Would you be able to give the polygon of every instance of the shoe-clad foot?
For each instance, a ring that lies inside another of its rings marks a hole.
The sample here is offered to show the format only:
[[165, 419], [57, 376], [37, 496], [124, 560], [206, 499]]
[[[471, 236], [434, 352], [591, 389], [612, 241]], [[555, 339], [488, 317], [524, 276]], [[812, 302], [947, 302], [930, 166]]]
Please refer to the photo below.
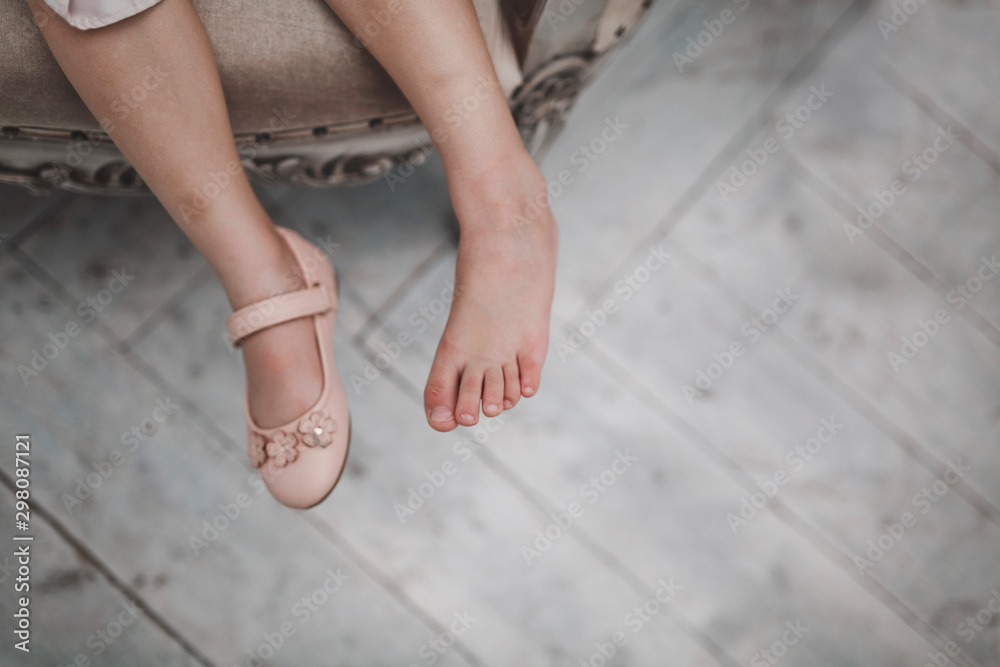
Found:
[[[308, 318], [300, 318], [258, 331], [243, 341], [242, 348], [246, 369], [249, 407], [255, 422], [264, 429], [281, 425], [301, 415], [313, 405], [319, 397], [323, 381], [322, 369], [313, 322]], [[281, 254], [271, 263], [260, 267], [258, 294], [247, 302], [258, 302], [273, 296], [292, 292], [306, 287], [294, 257], [284, 240], [280, 239]]]
[[[332, 266], [316, 247], [291, 230], [277, 228], [280, 243], [260, 252], [253, 272], [241, 284], [241, 292], [230, 299], [238, 308], [227, 320], [227, 330], [234, 343], [242, 346], [247, 368], [248, 385], [247, 402], [248, 453], [270, 493], [281, 503], [299, 509], [315, 506], [329, 494], [343, 473], [350, 440], [350, 418], [346, 396], [339, 380], [330, 345], [336, 324], [337, 301], [335, 276]], [[270, 295], [258, 299], [260, 291]]]

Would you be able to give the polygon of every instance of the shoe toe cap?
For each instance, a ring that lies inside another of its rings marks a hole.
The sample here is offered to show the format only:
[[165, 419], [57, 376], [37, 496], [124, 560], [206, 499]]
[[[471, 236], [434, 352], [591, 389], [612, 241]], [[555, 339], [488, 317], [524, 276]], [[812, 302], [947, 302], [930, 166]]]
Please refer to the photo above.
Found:
[[304, 509], [314, 506], [326, 498], [339, 479], [345, 462], [345, 448], [340, 442], [335, 442], [325, 448], [300, 446], [298, 456], [294, 462], [282, 468], [277, 468], [266, 464], [261, 470], [261, 476], [266, 486], [275, 499], [287, 506], [298, 509]]

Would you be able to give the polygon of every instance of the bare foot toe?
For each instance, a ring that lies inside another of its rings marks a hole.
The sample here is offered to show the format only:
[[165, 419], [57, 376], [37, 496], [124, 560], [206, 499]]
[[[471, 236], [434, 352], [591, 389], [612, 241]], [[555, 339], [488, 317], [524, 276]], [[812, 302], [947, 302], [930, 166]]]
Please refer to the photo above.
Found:
[[504, 385], [504, 409], [508, 410], [514, 407], [517, 403], [521, 396], [521, 389], [519, 371], [518, 366], [516, 362], [512, 363], [508, 362], [503, 365]]
[[459, 374], [457, 370], [446, 364], [443, 358], [436, 358], [433, 365], [424, 393], [424, 403], [429, 425], [436, 430], [444, 432], [453, 430], [457, 425], [454, 415], [454, 411], [458, 396]]
[[518, 356], [518, 363], [520, 378], [520, 388], [521, 394], [525, 397], [530, 397], [537, 393], [540, 382], [542, 364], [544, 360], [544, 352], [539, 355], [537, 351], [528, 350]]
[[460, 424], [466, 426], [471, 426], [477, 423], [480, 410], [480, 403], [482, 394], [484, 375], [483, 371], [468, 366], [462, 374], [457, 405], [456, 406], [457, 419]]
[[484, 378], [484, 384], [482, 398], [482, 410], [484, 415], [491, 418], [499, 415], [502, 410], [502, 404], [504, 389], [504, 382], [503, 371], [499, 365], [487, 367]]

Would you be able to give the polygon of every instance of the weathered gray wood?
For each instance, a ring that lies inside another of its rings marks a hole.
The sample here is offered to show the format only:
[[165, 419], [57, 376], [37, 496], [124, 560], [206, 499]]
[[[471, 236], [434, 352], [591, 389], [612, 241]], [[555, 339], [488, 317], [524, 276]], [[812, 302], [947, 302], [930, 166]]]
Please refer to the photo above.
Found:
[[[279, 506], [250, 482], [251, 470], [242, 452], [231, 453], [207, 436], [183, 410], [168, 417], [148, 440], [134, 447], [120, 437], [150, 417], [159, 399], [180, 400], [181, 396], [162, 393], [88, 329], [80, 332], [37, 378], [24, 387], [14, 366], [73, 317], [61, 304], [23, 319], [4, 317], [0, 322], [4, 356], [0, 381], [3, 439], [10, 442], [15, 431], [31, 433], [35, 442], [34, 495], [125, 582], [155, 582], [141, 591], [148, 603], [212, 660], [222, 664], [248, 659], [246, 652], [264, 641], [261, 633], [272, 632], [288, 621], [296, 631], [279, 652], [281, 662], [307, 664], [331, 653], [347, 663], [374, 661], [396, 663], [415, 658], [420, 645], [435, 633], [346, 552], [297, 513]], [[0, 259], [2, 281], [20, 288], [3, 292], [3, 310], [10, 313], [16, 303], [26, 310], [49, 297], [7, 257]], [[80, 506], [66, 504], [65, 499], [114, 452], [121, 452], [124, 459]], [[295, 605], [304, 596], [311, 596], [338, 567], [350, 579], [307, 619]], [[243, 493], [247, 494], [240, 515], [212, 541], [202, 521], [215, 521]], [[209, 547], [196, 552], [191, 537], [205, 538]], [[454, 650], [444, 657], [454, 664], [462, 664]], [[70, 646], [87, 637], [67, 636]], [[232, 402], [241, 401], [233, 385]]]
[[[789, 142], [789, 151], [819, 179], [807, 175], [803, 181], [827, 200], [830, 188], [839, 191], [844, 201], [831, 201], [840, 215], [822, 217], [824, 225], [798, 214], [796, 232], [781, 233], [779, 221], [771, 219], [771, 235], [759, 241], [759, 250], [738, 249], [748, 258], [758, 259], [769, 268], [739, 279], [743, 286], [773, 274], [775, 281], [798, 270], [804, 279], [838, 292], [837, 303], [806, 322], [798, 311], [788, 322], [798, 338], [902, 428], [943, 459], [962, 454], [977, 463], [973, 484], [995, 507], [1000, 506], [1000, 461], [986, 446], [1000, 438], [997, 418], [1000, 354], [989, 324], [968, 314], [972, 306], [988, 320], [997, 321], [1000, 310], [1000, 282], [987, 281], [963, 311], [947, 296], [952, 286], [975, 275], [981, 257], [1000, 249], [1000, 230], [984, 212], [998, 192], [983, 183], [999, 183], [995, 174], [957, 143], [915, 183], [898, 172], [909, 155], [934, 142], [937, 126], [870, 71], [851, 67], [852, 59], [842, 59], [816, 76], [843, 91]], [[874, 233], [848, 237], [843, 225], [857, 223], [857, 213], [848, 207], [874, 202], [873, 189], [884, 191], [895, 177], [906, 182], [908, 189], [878, 222], [895, 244]], [[911, 340], [922, 322], [942, 308], [949, 320], [912, 359], [889, 359], [889, 352], [901, 355], [904, 336]], [[741, 208], [754, 204], [736, 197], [725, 210], [746, 229], [749, 216], [739, 216]], [[891, 251], [896, 243], [917, 259], [918, 269], [906, 265]], [[777, 161], [770, 173], [800, 173], [800, 168]], [[940, 275], [943, 289], [928, 281], [921, 265]], [[824, 150], [833, 135], [846, 137], [837, 151]], [[766, 212], [759, 203], [757, 215], [777, 217], [785, 212]], [[867, 123], [877, 129], [860, 130]]]
[[995, 155], [1000, 153], [1000, 120], [995, 112], [996, 91], [1000, 89], [1000, 68], [996, 56], [996, 37], [1000, 30], [1000, 12], [995, 1], [959, 3], [935, 2], [919, 3], [919, 10], [911, 13], [898, 31], [887, 28], [878, 24], [879, 18], [892, 25], [892, 1], [878, 0], [872, 6], [863, 39], [858, 42], [858, 54], [874, 53], [879, 61], [886, 61], [949, 115], [971, 131]]
[[[581, 499], [578, 488], [609, 465], [617, 450], [628, 449], [641, 461], [593, 505], [588, 504], [579, 526], [633, 576], [647, 582], [675, 572], [677, 583], [688, 582], [690, 595], [677, 594], [677, 610], [739, 662], [748, 661], [764, 644], [769, 632], [796, 616], [826, 618], [832, 609], [863, 609], [860, 616], [879, 625], [882, 638], [867, 644], [845, 638], [860, 629], [818, 622], [810, 626], [816, 655], [822, 655], [824, 664], [859, 661], [867, 654], [884, 664], [914, 662], [929, 649], [911, 630], [794, 531], [770, 515], [757, 517], [749, 528], [735, 537], [727, 524], [726, 513], [739, 511], [740, 497], [750, 494], [689, 436], [675, 430], [673, 421], [648, 407], [579, 352], [563, 361], [552, 351], [543, 378], [543, 389], [537, 397], [522, 401], [507, 426], [490, 441], [489, 451], [555, 510]], [[374, 351], [407, 328], [407, 315], [430, 301], [451, 267], [445, 263], [414, 288], [413, 300], [401, 303], [387, 328], [376, 332], [368, 346]], [[620, 332], [649, 331], [632, 344], [647, 358], [672, 337], [634, 318], [632, 306], [615, 316]], [[430, 361], [414, 348], [414, 353], [401, 355], [394, 368], [418, 387]], [[738, 416], [715, 408], [710, 418], [756, 423], [762, 419], [748, 412]], [[714, 334], [714, 328], [689, 318], [701, 338]], [[644, 365], [650, 375], [664, 372], [660, 356], [655, 365]], [[419, 342], [438, 337], [439, 325], [419, 336]], [[677, 350], [696, 350], [696, 341], [680, 340]], [[634, 309], [648, 314], [654, 310], [648, 300]], [[552, 520], [539, 517], [539, 529]], [[807, 582], [826, 582], [818, 589]], [[669, 275], [660, 280], [669, 286]]]
[[[943, 474], [949, 458], [973, 466], [966, 474], [970, 487], [992, 497], [997, 468], [983, 441], [962, 437], [955, 428], [943, 452], [911, 418], [901, 425], [931, 452], [911, 457], [904, 448], [911, 444], [867, 417], [865, 395], [885, 406], [884, 396], [903, 402], [911, 397], [871, 367], [885, 363], [885, 354], [872, 333], [885, 329], [896, 308], [916, 299], [932, 299], [909, 274], [872, 248], [844, 260], [829, 251], [836, 244], [837, 214], [791, 178], [790, 169], [776, 163], [777, 176], [761, 178], [760, 188], [751, 183], [741, 205], [725, 210], [713, 204], [696, 207], [695, 214], [672, 234], [679, 246], [706, 262], [695, 261], [678, 250], [678, 262], [701, 280], [720, 279], [717, 295], [698, 289], [699, 306], [721, 314], [733, 309], [729, 340], [749, 341], [740, 334], [741, 322], [771, 306], [776, 289], [790, 289], [802, 299], [780, 322], [781, 330], [751, 347], [694, 406], [688, 406], [678, 387], [672, 400], [670, 382], [646, 377], [648, 385], [708, 433], [715, 432], [737, 461], [747, 457], [762, 479], [787, 466], [779, 455], [810, 437], [822, 417], [834, 416], [846, 424], [843, 433], [803, 469], [803, 478], [794, 477], [785, 501], [850, 555], [864, 555], [865, 545], [908, 510], [919, 518], [919, 524], [873, 568], [868, 569], [927, 620], [938, 619], [949, 598], [975, 599], [985, 582], [995, 578], [1000, 550], [1000, 532], [950, 485], [942, 502], [926, 508], [913, 502], [913, 497]], [[696, 368], [705, 369], [730, 343], [722, 336], [708, 343], [690, 362], [687, 382], [694, 384]], [[678, 277], [674, 281], [671, 314], [684, 320], [698, 315], [676, 305], [698, 287]], [[824, 360], [829, 376], [812, 377], [796, 360], [811, 353]], [[857, 390], [862, 378], [873, 375], [885, 384], [877, 391]], [[635, 364], [644, 363], [642, 352], [628, 353], [620, 337], [615, 347]], [[943, 339], [937, 344], [953, 355], [968, 348]], [[937, 540], [954, 546], [947, 560], [937, 556]], [[950, 322], [957, 337], [965, 326], [965, 337], [976, 340], [963, 321]], [[753, 443], [772, 443], [773, 453], [762, 458]], [[945, 634], [955, 631], [950, 618], [937, 628]], [[773, 196], [779, 182], [789, 183], [779, 199]], [[921, 408], [945, 418], [930, 404], [920, 404], [910, 410]], [[935, 350], [927, 349], [913, 363], [925, 362]], [[679, 350], [692, 350], [693, 341], [678, 341]], [[940, 377], [944, 369], [934, 366], [929, 372]], [[790, 230], [788, 220], [804, 221]], [[721, 421], [720, 413], [734, 416]]]
[[[459, 437], [437, 434], [427, 428], [420, 405], [383, 376], [357, 394], [350, 388], [354, 426], [351, 460], [347, 473], [330, 500], [309, 514], [333, 529], [433, 617], [448, 625], [454, 612], [470, 609], [478, 621], [462, 639], [478, 657], [493, 664], [543, 665], [570, 659], [583, 647], [590, 647], [618, 624], [624, 612], [642, 600], [582, 546], [566, 540], [561, 557], [548, 559], [528, 570], [517, 547], [536, 528], [538, 516], [523, 496], [477, 458], [467, 460], [452, 448]], [[217, 313], [226, 307], [222, 290], [210, 282], [189, 297], [136, 351], [172, 384], [184, 384], [186, 395], [238, 439], [242, 434], [242, 402], [220, 393], [220, 386], [241, 386], [239, 359], [227, 355], [211, 333], [218, 325]], [[719, 664], [670, 626], [642, 634], [630, 643], [633, 654], [647, 664], [668, 647], [683, 657], [685, 664]], [[421, 508], [401, 524], [394, 505], [407, 503], [410, 488], [417, 487], [450, 459], [458, 472]], [[364, 376], [363, 360], [344, 334], [336, 344], [338, 364], [344, 381]], [[196, 366], [202, 370], [193, 377], [184, 370]]]
[[[666, 35], [637, 35], [636, 42], [582, 97], [563, 134], [556, 141], [542, 166], [549, 183], [557, 180], [561, 171], [568, 171], [573, 182], [552, 200], [553, 211], [565, 229], [577, 229], [581, 234], [563, 234], [560, 240], [560, 267], [554, 312], [568, 319], [576, 316], [585, 300], [656, 224], [683, 199], [684, 193], [749, 120], [785, 76], [843, 13], [849, 2], [749, 4], [743, 13], [731, 0], [717, 0], [700, 6], [677, 25], [662, 23]], [[707, 28], [700, 21], [717, 18], [724, 9], [736, 12], [735, 20], [690, 64], [675, 65], [673, 53], [684, 55], [689, 43]], [[617, 119], [629, 126], [592, 161], [580, 148], [595, 141], [598, 149], [607, 122]]]
[[[14, 494], [5, 485], [0, 490], [0, 511], [5, 520], [1, 535], [6, 546], [0, 562], [4, 566], [0, 576], [4, 592], [0, 597], [5, 640], [0, 647], [0, 658], [4, 665], [69, 665], [81, 655], [92, 664], [127, 664], [141, 654], [156, 665], [192, 667], [198, 664], [183, 648], [139, 610], [137, 616], [132, 614], [134, 600], [128, 598], [106, 580], [101, 573], [69, 546], [37, 512], [30, 517], [30, 530], [19, 534], [33, 536], [30, 546], [30, 606], [31, 637], [29, 654], [13, 648], [13, 614], [17, 608], [17, 598], [24, 594], [13, 590], [19, 561], [11, 554], [17, 546], [26, 542], [13, 542]], [[143, 581], [142, 586], [159, 587], [161, 581]], [[40, 462], [32, 457], [32, 463]]]
[[[76, 197], [41, 230], [22, 245], [22, 251], [45, 268], [70, 294], [73, 300], [73, 309], [82, 320], [102, 322], [119, 338], [127, 338], [164, 302], [174, 296], [194, 274], [206, 266], [205, 261], [152, 197], [102, 199], [98, 198]], [[124, 277], [116, 280], [116, 270]]]
[[[924, 3], [901, 31], [883, 41], [876, 23], [893, 5], [878, 1], [823, 61], [787, 89], [779, 84], [847, 8], [847, 2], [753, 4], [681, 74], [670, 58], [733, 1], [690, 7], [663, 4], [580, 104], [542, 166], [549, 180], [569, 168], [575, 179], [553, 202], [563, 233], [552, 345], [562, 342], [660, 242], [674, 256], [573, 355], [552, 348], [540, 395], [521, 403], [478, 454], [464, 461], [452, 447], [484, 428], [440, 436], [425, 426], [419, 397], [446, 314], [419, 330], [420, 308], [432, 308], [453, 272], [443, 175], [436, 160], [391, 190], [385, 182], [338, 192], [274, 189], [265, 198], [277, 221], [331, 243], [342, 284], [337, 355], [353, 406], [355, 442], [349, 469], [333, 498], [303, 518], [260, 496], [201, 558], [191, 558], [186, 538], [247, 486], [250, 470], [243, 453], [242, 364], [221, 337], [228, 304], [204, 263], [152, 202], [66, 198], [70, 205], [15, 256], [0, 258], [0, 380], [2, 435], [29, 429], [37, 438], [39, 499], [129, 586], [212, 660], [228, 665], [282, 619], [331, 562], [352, 578], [272, 663], [421, 664], [420, 645], [467, 608], [478, 620], [439, 663], [577, 664], [599, 649], [664, 577], [683, 586], [669, 606], [617, 652], [621, 664], [745, 665], [797, 618], [811, 628], [786, 663], [918, 665], [950, 638], [963, 648], [954, 664], [991, 665], [1000, 657], [1000, 627], [993, 623], [965, 643], [962, 621], [984, 607], [1000, 579], [998, 425], [1000, 292], [992, 282], [897, 374], [885, 354], [946, 301], [948, 286], [968, 278], [998, 240], [996, 167], [997, 17], [985, 5]], [[951, 117], [964, 128], [962, 137], [867, 234], [851, 245], [841, 228], [853, 205], [868, 202]], [[728, 202], [713, 187], [735, 157], [771, 135], [775, 116], [795, 109], [813, 86], [825, 83], [837, 94]], [[102, 289], [119, 261], [135, 261], [142, 274], [26, 388], [15, 369], [72, 318], [77, 302]], [[185, 411], [170, 419], [71, 515], [60, 501], [165, 394], [184, 399]], [[80, 590], [47, 593], [41, 618], [58, 625], [52, 650], [72, 652], [120, 592], [85, 576]], [[639, 460], [530, 566], [520, 550], [624, 448]], [[748, 342], [740, 327], [790, 286], [803, 298], [700, 397], [689, 403], [681, 390], [734, 341]], [[135, 627], [108, 658], [162, 655], [157, 664], [186, 664], [155, 625]], [[779, 469], [790, 474], [774, 501], [734, 534], [726, 517]], [[851, 560], [908, 510], [918, 521], [860, 577]], [[394, 506], [450, 459], [457, 472], [402, 524]], [[783, 458], [832, 416], [845, 426], [799, 471]], [[959, 457], [974, 466], [923, 515], [913, 499]], [[571, 156], [617, 117], [630, 126], [583, 172]], [[370, 385], [350, 385], [402, 330], [415, 338]], [[4, 231], [20, 229], [45, 207], [3, 191]], [[81, 571], [66, 546], [54, 536], [42, 571]], [[98, 334], [130, 339], [136, 350], [117, 354]]]

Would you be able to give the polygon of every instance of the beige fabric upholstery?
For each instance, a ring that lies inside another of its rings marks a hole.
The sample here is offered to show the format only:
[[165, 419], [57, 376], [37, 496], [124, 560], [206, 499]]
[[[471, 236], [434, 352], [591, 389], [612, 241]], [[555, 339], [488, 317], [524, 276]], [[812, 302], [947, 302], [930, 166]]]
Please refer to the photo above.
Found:
[[[244, 169], [255, 180], [325, 187], [353, 185], [389, 175], [395, 168], [404, 174], [425, 161], [432, 148], [430, 139], [396, 86], [361, 45], [380, 28], [376, 19], [357, 42], [321, 0], [191, 0], [205, 23], [215, 52]], [[83, 193], [129, 195], [148, 192], [140, 177], [91, 116], [54, 61], [23, 0], [0, 0], [0, 183], [13, 184], [40, 195], [59, 189]], [[523, 140], [536, 158], [551, 146], [579, 94], [590, 78], [633, 31], [651, 0], [473, 0], [488, 47]], [[49, 10], [40, 20], [62, 20]]]
[[[354, 37], [321, 0], [192, 0], [206, 26], [217, 60], [235, 134], [266, 132], [278, 114], [290, 121], [290, 127], [308, 128], [375, 119], [412, 111], [403, 96], [368, 52], [360, 48]], [[0, 125], [97, 131], [101, 128], [73, 90], [50, 53], [24, 0], [0, 0]], [[508, 95], [521, 81], [521, 75], [498, 0], [475, 0], [477, 12], [502, 84]]]

